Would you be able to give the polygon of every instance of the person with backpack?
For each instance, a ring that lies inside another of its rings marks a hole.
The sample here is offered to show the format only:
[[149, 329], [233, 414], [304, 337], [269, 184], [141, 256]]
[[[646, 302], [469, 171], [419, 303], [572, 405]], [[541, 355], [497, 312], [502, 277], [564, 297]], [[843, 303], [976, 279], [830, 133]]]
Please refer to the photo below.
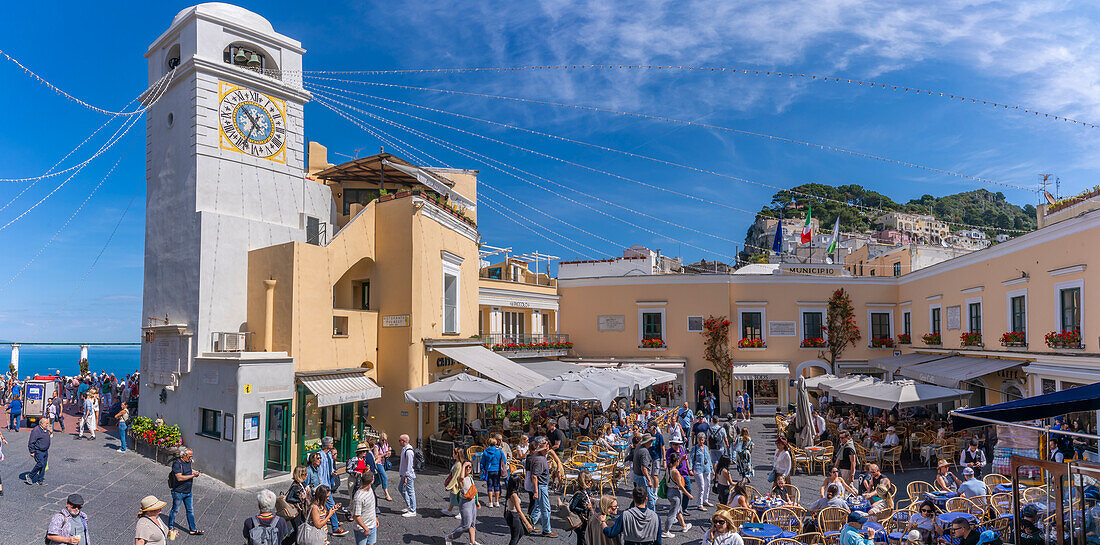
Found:
[[708, 430], [708, 446], [711, 452], [711, 459], [715, 462], [728, 452], [729, 448], [729, 438], [727, 430], [724, 426], [719, 425], [719, 420], [717, 415], [710, 416], [710, 426]]
[[248, 545], [280, 545], [289, 533], [287, 522], [281, 517], [275, 514], [276, 500], [275, 494], [269, 490], [263, 489], [257, 495], [259, 514], [245, 520], [243, 528], [243, 535]]
[[416, 517], [417, 511], [415, 485], [416, 474], [417, 452], [410, 444], [410, 437], [406, 434], [402, 434], [399, 438], [399, 443], [401, 447], [399, 471], [400, 482], [398, 488], [407, 506], [402, 515], [407, 518]]
[[172, 506], [169, 513], [168, 524], [169, 529], [174, 528], [175, 518], [180, 506], [184, 506], [189, 526], [189, 535], [203, 535], [202, 531], [196, 529], [196, 523], [194, 514], [192, 488], [193, 480], [201, 474], [198, 470], [192, 470], [193, 450], [187, 447], [173, 463], [170, 471], [168, 480], [172, 498]]

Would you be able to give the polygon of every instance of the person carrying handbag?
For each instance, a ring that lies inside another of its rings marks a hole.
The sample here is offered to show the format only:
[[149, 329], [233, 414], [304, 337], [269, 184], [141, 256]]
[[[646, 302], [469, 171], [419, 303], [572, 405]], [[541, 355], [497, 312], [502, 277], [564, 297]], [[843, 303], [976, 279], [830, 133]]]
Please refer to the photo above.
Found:
[[476, 545], [476, 522], [478, 505], [476, 484], [472, 478], [472, 465], [468, 460], [462, 463], [462, 476], [460, 481], [459, 510], [461, 518], [460, 525], [453, 531], [445, 536], [445, 545], [453, 545], [453, 540], [464, 532], [468, 532], [470, 545]]
[[586, 545], [586, 534], [592, 503], [588, 490], [591, 486], [591, 479], [587, 471], [581, 471], [578, 475], [576, 483], [578, 489], [571, 499], [568, 506], [567, 519], [572, 529], [576, 534], [576, 539], [577, 545]]

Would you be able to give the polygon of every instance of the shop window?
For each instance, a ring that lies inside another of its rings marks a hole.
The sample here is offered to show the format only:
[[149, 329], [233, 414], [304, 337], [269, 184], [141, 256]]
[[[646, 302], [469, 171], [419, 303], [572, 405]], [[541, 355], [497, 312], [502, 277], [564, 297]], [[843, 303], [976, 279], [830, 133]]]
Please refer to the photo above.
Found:
[[663, 334], [663, 312], [642, 312], [642, 339], [664, 339]]
[[221, 437], [221, 412], [216, 410], [206, 409], [200, 409], [201, 413], [201, 418], [200, 435], [220, 439]]
[[1081, 322], [1080, 316], [1081, 296], [1081, 289], [1077, 287], [1060, 290], [1060, 326], [1062, 331], [1071, 330], [1079, 330]]
[[969, 332], [974, 333], [981, 333], [982, 329], [981, 302], [968, 303], [968, 310]]

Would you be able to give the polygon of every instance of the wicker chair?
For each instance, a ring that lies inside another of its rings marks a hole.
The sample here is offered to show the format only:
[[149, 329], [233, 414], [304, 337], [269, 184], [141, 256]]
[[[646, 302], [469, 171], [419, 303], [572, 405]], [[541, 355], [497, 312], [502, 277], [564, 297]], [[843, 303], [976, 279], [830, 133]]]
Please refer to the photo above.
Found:
[[1011, 484], [1012, 480], [1005, 475], [994, 473], [983, 476], [983, 481], [989, 489], [993, 489], [996, 486], [1002, 484]]
[[925, 481], [916, 480], [911, 482], [906, 486], [907, 498], [897, 503], [901, 506], [903, 501], [907, 507], [914, 504], [918, 504], [922, 502], [926, 499], [926, 493], [933, 490], [933, 485]]
[[999, 516], [992, 519], [985, 524], [986, 527], [997, 532], [999, 536], [1003, 539], [1011, 535], [1012, 527], [1012, 517], [1006, 516]]
[[734, 526], [738, 528], [742, 525], [748, 523], [753, 523], [758, 522], [757, 514], [753, 509], [737, 507], [729, 510], [729, 514], [734, 523]]
[[946, 512], [970, 513], [974, 505], [966, 498], [960, 496], [958, 497], [953, 497], [946, 500], [945, 507]]
[[804, 467], [808, 475], [813, 473], [814, 458], [804, 450], [797, 447], [790, 446], [790, 452], [793, 464], [793, 468], [796, 473], [799, 468]]
[[744, 545], [766, 545], [765, 540], [761, 538], [749, 537], [744, 537], [742, 538]]
[[746, 484], [745, 486], [747, 498], [750, 502], [762, 496], [762, 495], [754, 486]]
[[889, 463], [894, 473], [898, 473], [898, 468], [902, 466], [901, 460], [902, 456], [902, 446], [899, 445], [890, 449], [882, 451], [881, 462], [884, 465]]
[[764, 512], [761, 518], [761, 522], [777, 526], [786, 531], [792, 532], [798, 534], [801, 530], [801, 520], [798, 515], [794, 510], [784, 507], [775, 507]]
[[812, 456], [813, 463], [820, 466], [822, 474], [826, 474], [828, 467], [831, 466], [834, 454], [834, 450], [830, 443], [830, 445], [820, 445], [825, 449]]
[[996, 515], [1000, 515], [1010, 513], [1012, 509], [1012, 495], [1008, 493], [999, 493], [991, 495], [990, 506]]
[[970, 512], [981, 520], [986, 520], [990, 518], [991, 511], [993, 510], [991, 496], [989, 495], [983, 495], [969, 498], [974, 508]]
[[804, 545], [795, 539], [789, 538], [776, 538], [767, 542], [767, 545]]
[[823, 534], [816, 532], [798, 534], [794, 539], [800, 543], [807, 545], [825, 545], [825, 540]]
[[848, 510], [837, 507], [827, 507], [818, 513], [818, 526], [820, 530], [827, 538], [834, 532], [838, 533], [847, 520]]
[[[888, 545], [899, 545], [904, 539], [908, 525], [908, 521], [897, 520], [892, 516], [882, 523], [884, 532]], [[899, 513], [904, 512], [899, 510]]]
[[839, 545], [839, 540], [840, 534], [837, 532], [823, 537], [825, 545]]

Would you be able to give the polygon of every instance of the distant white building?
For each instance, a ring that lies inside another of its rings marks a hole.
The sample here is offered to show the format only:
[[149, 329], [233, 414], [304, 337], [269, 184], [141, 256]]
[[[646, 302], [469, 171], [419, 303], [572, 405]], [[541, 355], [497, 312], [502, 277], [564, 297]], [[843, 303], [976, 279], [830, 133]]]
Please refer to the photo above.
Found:
[[651, 275], [681, 273], [683, 268], [681, 259], [662, 255], [659, 250], [653, 250], [640, 245], [635, 245], [623, 251], [622, 257], [599, 260], [569, 261], [559, 262], [558, 279], [572, 278]]
[[974, 229], [956, 231], [949, 241], [949, 244], [957, 248], [972, 250], [978, 250], [986, 248], [990, 246], [991, 242], [983, 231]]

